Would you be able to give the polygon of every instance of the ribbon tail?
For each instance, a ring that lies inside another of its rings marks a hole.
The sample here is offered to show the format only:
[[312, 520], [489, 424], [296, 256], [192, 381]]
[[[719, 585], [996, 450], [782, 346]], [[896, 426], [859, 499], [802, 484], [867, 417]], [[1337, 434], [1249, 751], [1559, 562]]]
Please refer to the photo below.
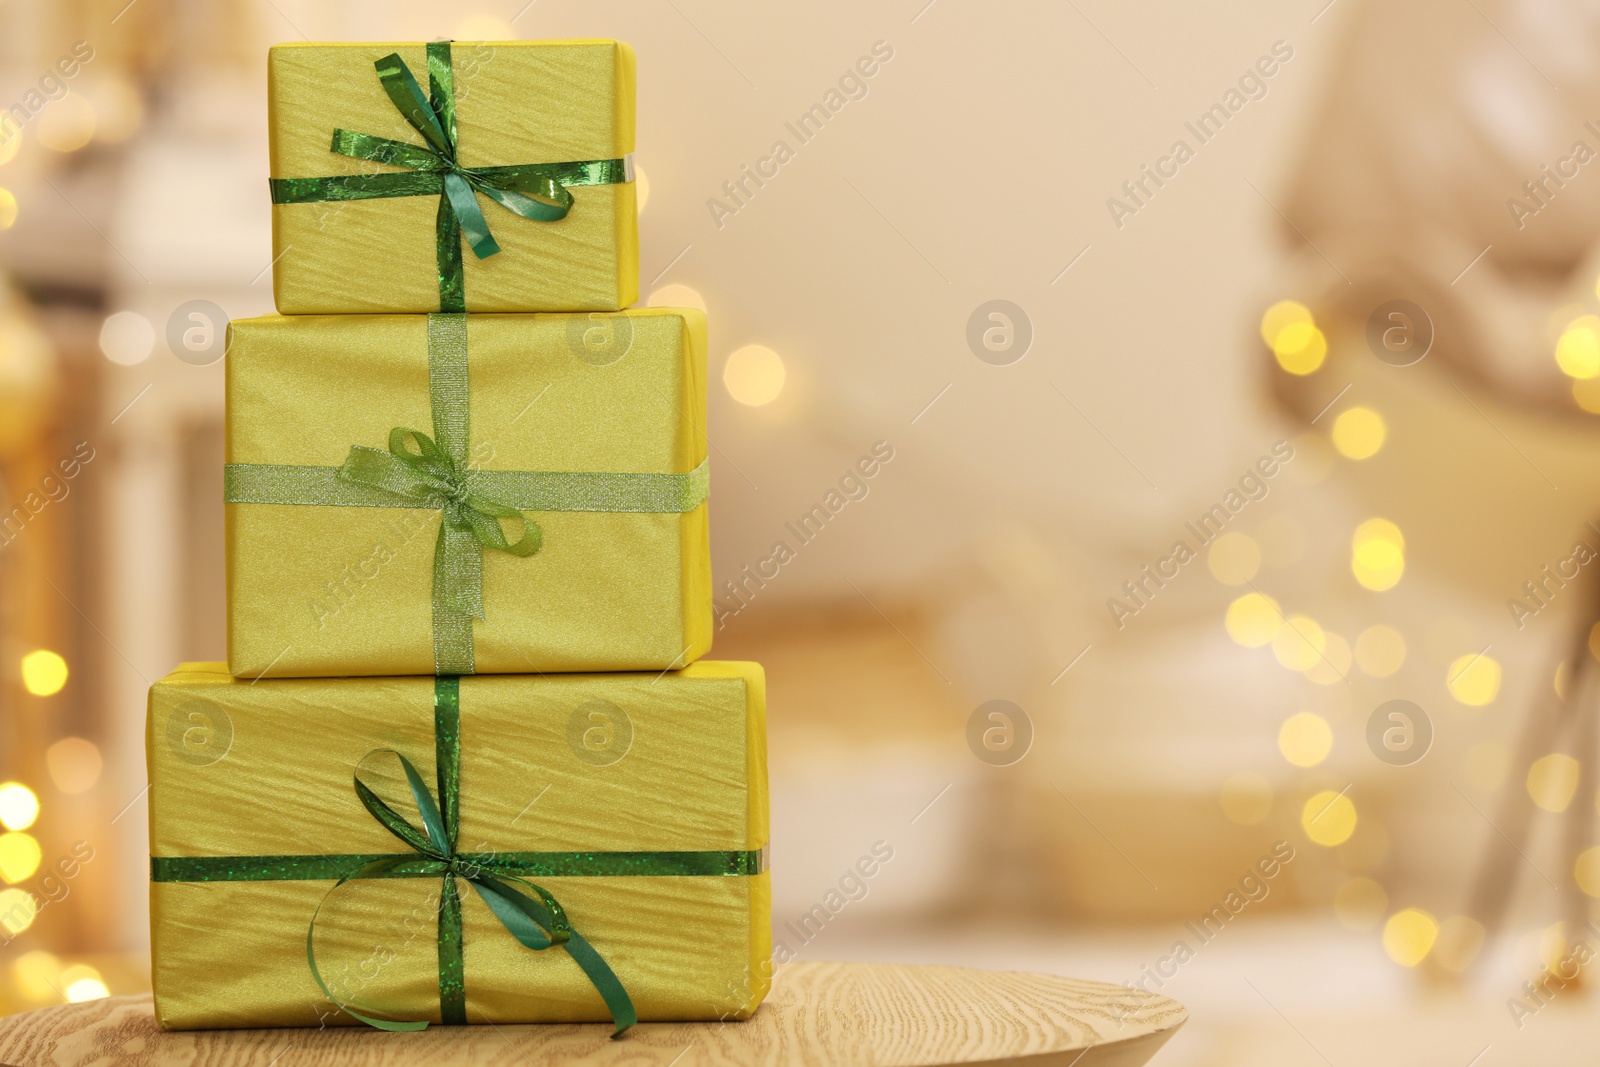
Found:
[[333, 893], [349, 881], [379, 874], [397, 864], [397, 860], [389, 859], [371, 863], [339, 879], [318, 904], [308, 927], [306, 950], [309, 968], [315, 981], [324, 994], [345, 1013], [362, 1022], [381, 1030], [393, 1032], [414, 1032], [425, 1030], [430, 1023], [426, 1020], [387, 1020], [365, 1013], [373, 1009], [358, 1011], [352, 1007], [352, 1002], [341, 1001], [327, 985], [316, 963], [314, 947], [314, 935], [316, 923], [321, 910]]
[[442, 881], [441, 898], [438, 925], [438, 960], [441, 1021], [446, 1025], [463, 1025], [467, 1022], [465, 1006], [463, 926], [460, 899], [454, 875], [448, 871]]
[[604, 1001], [613, 1019], [615, 1029], [612, 1037], [617, 1038], [637, 1022], [636, 1009], [618, 977], [596, 950], [574, 930], [563, 947], [584, 972]]
[[460, 223], [461, 229], [474, 254], [480, 259], [499, 253], [500, 248], [489, 231], [488, 224], [477, 202], [473, 188], [463, 176], [457, 173], [447, 173], [444, 178], [444, 193]]
[[558, 182], [548, 181], [548, 188], [539, 190], [541, 196], [547, 196], [556, 203], [549, 203], [514, 190], [496, 188], [492, 185], [482, 182], [477, 185], [479, 189], [502, 206], [520, 216], [533, 221], [555, 222], [565, 218], [574, 202], [572, 194]]

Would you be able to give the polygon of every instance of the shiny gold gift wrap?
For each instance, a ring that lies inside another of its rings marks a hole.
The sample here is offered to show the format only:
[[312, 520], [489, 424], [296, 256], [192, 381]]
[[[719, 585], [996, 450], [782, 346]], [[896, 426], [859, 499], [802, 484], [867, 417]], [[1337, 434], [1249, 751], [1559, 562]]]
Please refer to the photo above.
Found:
[[[695, 471], [705, 460], [705, 319], [699, 311], [655, 308], [600, 315], [467, 315], [470, 467], [486, 471], [681, 473]], [[230, 667], [241, 678], [435, 674], [432, 575], [441, 510], [231, 502], [226, 508]], [[694, 661], [711, 645], [712, 601], [706, 502], [684, 513], [553, 511], [526, 514], [542, 530], [542, 548], [526, 559], [490, 549], [482, 552], [484, 618], [472, 623], [476, 673], [660, 670]], [[396, 426], [431, 432], [428, 316], [270, 316], [231, 323], [227, 369], [227, 462], [338, 468], [356, 444], [382, 450]]]
[[[753, 663], [704, 661], [665, 675], [472, 676], [459, 680], [459, 848], [475, 852], [756, 851], [768, 845], [763, 672]], [[354, 769], [376, 749], [406, 754], [432, 789], [435, 767], [434, 678], [234, 680], [220, 664], [188, 664], [151, 688], [147, 732], [152, 869], [175, 857], [285, 857], [406, 852], [405, 846], [369, 815], [352, 787]], [[307, 931], [320, 902], [315, 945], [319, 971], [340, 1000], [381, 1008], [389, 1018], [439, 1021], [438, 876], [353, 880], [333, 890], [334, 880], [153, 881], [151, 891], [153, 984], [158, 1021], [171, 1030], [353, 1023], [320, 991], [307, 966]], [[559, 900], [577, 931], [609, 962], [644, 1021], [744, 1018], [767, 992], [771, 950], [769, 874], [529, 877]], [[466, 1019], [472, 1023], [605, 1021], [606, 1007], [575, 962], [559, 947], [534, 952], [520, 945], [461, 881]], [[417, 824], [398, 772], [384, 780], [367, 761], [361, 779]]]
[[[608, 40], [452, 42], [460, 164], [473, 168], [626, 159], [635, 149], [635, 61], [631, 47]], [[421, 312], [441, 310], [435, 240], [439, 195], [414, 195], [379, 199], [273, 204], [274, 289], [277, 309], [286, 314]], [[616, 310], [638, 299], [638, 250], [635, 184], [631, 181], [571, 188], [575, 203], [565, 218], [551, 222], [521, 219], [481, 194], [476, 198], [501, 252], [480, 259], [464, 247], [465, 310], [482, 312]], [[329, 151], [336, 128], [422, 146], [423, 141], [382, 88], [373, 64], [391, 52], [400, 56], [427, 94], [430, 81], [423, 43], [291, 43], [272, 46], [267, 60], [271, 175], [275, 180], [401, 172], [404, 168]]]

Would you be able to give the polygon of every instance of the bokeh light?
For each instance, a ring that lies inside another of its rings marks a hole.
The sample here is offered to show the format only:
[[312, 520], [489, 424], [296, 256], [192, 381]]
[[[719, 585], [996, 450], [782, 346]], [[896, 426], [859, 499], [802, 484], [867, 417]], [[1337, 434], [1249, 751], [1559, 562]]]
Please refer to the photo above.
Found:
[[1382, 447], [1386, 439], [1387, 431], [1385, 420], [1377, 412], [1365, 407], [1354, 407], [1343, 412], [1334, 420], [1330, 434], [1334, 446], [1340, 454], [1350, 459], [1363, 460], [1375, 455]]
[[0, 927], [13, 935], [23, 932], [31, 926], [39, 909], [38, 901], [32, 894], [22, 889], [9, 888], [0, 891]]
[[42, 849], [37, 840], [25, 832], [0, 833], [0, 879], [9, 884], [14, 884], [32, 877], [37, 871], [42, 860]]
[[16, 831], [28, 829], [34, 822], [39, 814], [40, 804], [34, 791], [20, 783], [12, 781], [0, 784], [0, 824], [8, 830]]
[[1305, 802], [1301, 815], [1302, 829], [1311, 841], [1325, 847], [1332, 847], [1342, 844], [1352, 836], [1358, 823], [1358, 814], [1354, 804], [1346, 794], [1331, 791], [1323, 791], [1314, 795]]
[[681, 283], [670, 283], [653, 291], [646, 302], [648, 307], [690, 307], [698, 309], [703, 313], [708, 310], [702, 295], [692, 287]]
[[1588, 379], [1574, 380], [1571, 384], [1571, 393], [1575, 402], [1583, 411], [1593, 414], [1600, 414], [1600, 377]]
[[1358, 876], [1346, 880], [1337, 891], [1334, 900], [1335, 913], [1342, 925], [1351, 930], [1364, 931], [1373, 929], [1383, 920], [1388, 908], [1388, 896], [1382, 885], [1370, 878]]
[[1220, 794], [1219, 801], [1225, 815], [1229, 820], [1241, 825], [1254, 825], [1263, 822], [1270, 812], [1273, 802], [1273, 789], [1266, 778], [1254, 772], [1242, 771], [1231, 775], [1224, 781]]
[[154, 327], [149, 320], [137, 312], [125, 310], [113, 313], [105, 319], [100, 332], [99, 345], [102, 352], [111, 362], [121, 365], [135, 365], [149, 358], [154, 348], [156, 336]]
[[1485, 929], [1481, 923], [1469, 916], [1457, 915], [1445, 919], [1439, 926], [1439, 931], [1433, 949], [1433, 957], [1440, 966], [1453, 973], [1462, 973], [1473, 963], [1485, 940]]
[[1432, 915], [1418, 908], [1407, 908], [1392, 915], [1385, 924], [1382, 937], [1383, 946], [1388, 956], [1395, 962], [1407, 967], [1415, 967], [1425, 959], [1433, 948], [1439, 933], [1439, 925]]
[[1391, 588], [1399, 582], [1405, 570], [1404, 538], [1398, 526], [1389, 520], [1375, 517], [1360, 524], [1352, 536], [1352, 572], [1362, 587], [1376, 591], [1383, 591]]
[[36, 949], [22, 953], [12, 962], [12, 977], [15, 987], [28, 999], [36, 1003], [44, 1003], [57, 1000], [61, 987], [59, 979], [62, 967], [60, 959], [51, 952]]
[[1362, 671], [1370, 676], [1380, 678], [1392, 676], [1404, 665], [1407, 649], [1403, 635], [1397, 629], [1380, 624], [1365, 629], [1357, 638], [1354, 651], [1355, 661]]
[[1600, 898], [1600, 846], [1594, 846], [1585, 850], [1577, 857], [1574, 867], [1574, 878], [1580, 889], [1588, 896]]
[[1555, 359], [1562, 372], [1575, 379], [1591, 379], [1600, 374], [1600, 317], [1586, 315], [1570, 322], [1556, 343]]
[[1280, 727], [1277, 740], [1280, 751], [1287, 761], [1297, 767], [1307, 768], [1319, 765], [1328, 755], [1333, 745], [1333, 731], [1327, 720], [1312, 712], [1301, 712], [1287, 718]]
[[1498, 661], [1486, 654], [1471, 654], [1458, 657], [1450, 665], [1446, 674], [1446, 682], [1451, 695], [1462, 704], [1475, 707], [1485, 706], [1493, 702], [1499, 691], [1502, 678], [1502, 670]]
[[48, 650], [35, 650], [23, 656], [21, 662], [22, 681], [28, 692], [37, 696], [49, 696], [58, 692], [65, 686], [69, 674], [66, 662], [59, 654]]
[[1282, 625], [1282, 614], [1275, 600], [1262, 594], [1252, 592], [1235, 599], [1226, 611], [1225, 624], [1228, 633], [1235, 642], [1245, 647], [1261, 647], [1271, 643]]
[[46, 765], [52, 781], [60, 792], [67, 795], [75, 795], [85, 792], [96, 784], [103, 768], [103, 760], [98, 747], [86, 739], [75, 737], [66, 737], [52, 744], [46, 752]]
[[1302, 303], [1292, 300], [1282, 300], [1267, 308], [1261, 319], [1260, 328], [1261, 337], [1268, 347], [1275, 347], [1278, 336], [1288, 327], [1294, 325], [1311, 325], [1315, 323], [1311, 311]]
[[93, 139], [96, 128], [96, 113], [89, 100], [81, 93], [70, 93], [52, 103], [39, 114], [36, 121], [36, 137], [41, 145], [56, 152], [69, 153], [81, 149]]
[[1273, 636], [1272, 645], [1274, 654], [1280, 664], [1289, 669], [1299, 671], [1309, 670], [1321, 661], [1327, 647], [1327, 639], [1320, 625], [1311, 617], [1297, 614], [1289, 617]]
[[1576, 759], [1563, 753], [1552, 753], [1535, 760], [1530, 767], [1526, 779], [1526, 786], [1529, 796], [1539, 808], [1552, 813], [1560, 813], [1568, 807], [1578, 786], [1580, 777], [1580, 764]]
[[77, 1003], [109, 997], [109, 991], [99, 971], [86, 964], [74, 964], [63, 968], [59, 979], [68, 1002]]
[[1262, 559], [1260, 547], [1254, 539], [1244, 534], [1232, 531], [1221, 533], [1208, 548], [1207, 561], [1210, 571], [1217, 580], [1228, 585], [1242, 585], [1253, 579], [1259, 570]]
[[736, 401], [749, 406], [763, 406], [775, 400], [781, 393], [785, 382], [786, 372], [782, 358], [772, 349], [759, 345], [746, 345], [732, 353], [725, 364], [723, 378], [728, 392]]
[[1304, 671], [1306, 678], [1315, 684], [1328, 685], [1347, 682], [1352, 662], [1352, 653], [1349, 643], [1340, 635], [1327, 630], [1323, 632], [1324, 647], [1321, 655], [1313, 665]]
[[0, 230], [10, 229], [16, 223], [18, 215], [18, 203], [14, 194], [8, 189], [0, 188]]
[[1274, 354], [1280, 366], [1289, 373], [1302, 376], [1313, 373], [1323, 365], [1327, 351], [1327, 341], [1321, 330], [1308, 323], [1296, 323], [1288, 326], [1279, 332], [1273, 343]]

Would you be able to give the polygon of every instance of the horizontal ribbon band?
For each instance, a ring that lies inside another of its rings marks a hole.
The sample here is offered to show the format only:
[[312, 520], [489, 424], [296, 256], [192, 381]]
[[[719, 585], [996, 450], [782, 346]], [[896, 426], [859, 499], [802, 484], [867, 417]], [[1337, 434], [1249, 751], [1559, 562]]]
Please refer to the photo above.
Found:
[[[428, 170], [298, 178], [269, 178], [271, 202], [275, 204], [295, 204], [392, 198], [441, 194], [444, 190], [444, 167]], [[554, 180], [564, 186], [593, 186], [622, 183], [630, 180], [631, 163], [628, 158], [527, 165], [474, 168], [473, 173], [487, 180], [509, 184], [535, 178]]]
[[[497, 871], [540, 877], [592, 877], [755, 876], [765, 870], [765, 850], [734, 851], [640, 852], [537, 852], [457, 853], [458, 861], [465, 866], [492, 866]], [[397, 862], [369, 878], [407, 878], [440, 877], [447, 867], [442, 862], [419, 857], [413, 853], [262, 856], [151, 857], [151, 881], [165, 883], [338, 880], [372, 864], [392, 860]]]
[[[520, 511], [588, 512], [687, 513], [706, 500], [709, 486], [709, 460], [684, 473], [555, 472], [468, 470], [463, 476], [470, 491], [488, 496]], [[227, 503], [388, 507], [419, 507], [416, 501], [374, 486], [339, 478], [340, 467], [231, 463], [224, 468], [224, 494]]]

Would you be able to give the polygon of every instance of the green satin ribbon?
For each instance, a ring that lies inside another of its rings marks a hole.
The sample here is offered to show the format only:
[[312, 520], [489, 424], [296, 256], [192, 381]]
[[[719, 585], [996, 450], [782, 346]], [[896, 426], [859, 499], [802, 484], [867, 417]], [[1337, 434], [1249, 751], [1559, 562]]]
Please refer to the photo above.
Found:
[[[473, 620], [485, 618], [482, 596], [482, 553], [488, 548], [527, 558], [543, 544], [540, 528], [522, 515], [523, 511], [575, 511], [685, 513], [697, 507], [708, 495], [708, 464], [682, 474], [643, 474], [604, 472], [469, 471], [469, 426], [467, 331], [465, 314], [432, 313], [428, 317], [429, 383], [434, 435], [399, 427], [390, 431], [389, 452], [354, 445], [341, 468], [256, 464], [227, 464], [224, 473], [225, 502], [257, 504], [437, 508], [443, 512], [434, 555], [432, 617], [436, 674], [474, 674]], [[507, 537], [500, 520], [516, 522], [516, 540]]]
[[628, 160], [617, 159], [473, 168], [459, 162], [454, 83], [450, 41], [435, 41], [425, 46], [431, 92], [427, 96], [403, 60], [393, 52], [374, 63], [381, 85], [402, 116], [424, 138], [423, 146], [335, 128], [329, 150], [349, 157], [406, 168], [405, 172], [269, 180], [273, 204], [295, 204], [440, 194], [436, 226], [436, 248], [441, 312], [465, 312], [464, 267], [460, 246], [463, 237], [480, 260], [501, 251], [475, 198], [479, 191], [513, 213], [531, 221], [554, 222], [566, 217], [574, 202], [569, 186], [615, 184], [630, 180]]
[[355, 792], [370, 815], [412, 850], [404, 853], [285, 856], [151, 857], [153, 882], [336, 880], [313, 913], [307, 932], [307, 962], [315, 981], [330, 1000], [356, 1019], [387, 1031], [425, 1030], [427, 1021], [384, 1019], [370, 1013], [383, 1010], [338, 1000], [317, 968], [314, 947], [315, 921], [332, 894], [347, 882], [366, 879], [442, 877], [438, 929], [441, 1020], [448, 1025], [466, 1024], [463, 931], [457, 879], [465, 879], [513, 937], [534, 952], [561, 946], [583, 970], [608, 1007], [618, 1036], [637, 1021], [635, 1009], [620, 980], [597, 951], [575, 930], [561, 905], [547, 890], [527, 880], [526, 876], [745, 876], [759, 874], [765, 864], [763, 851], [647, 852], [464, 852], [457, 849], [459, 827], [460, 701], [458, 677], [440, 677], [435, 680], [436, 801], [411, 761], [395, 750], [376, 750], [361, 761], [380, 755], [394, 756], [400, 763], [423, 826], [418, 829], [375, 794], [360, 778], [360, 763], [353, 778]]

